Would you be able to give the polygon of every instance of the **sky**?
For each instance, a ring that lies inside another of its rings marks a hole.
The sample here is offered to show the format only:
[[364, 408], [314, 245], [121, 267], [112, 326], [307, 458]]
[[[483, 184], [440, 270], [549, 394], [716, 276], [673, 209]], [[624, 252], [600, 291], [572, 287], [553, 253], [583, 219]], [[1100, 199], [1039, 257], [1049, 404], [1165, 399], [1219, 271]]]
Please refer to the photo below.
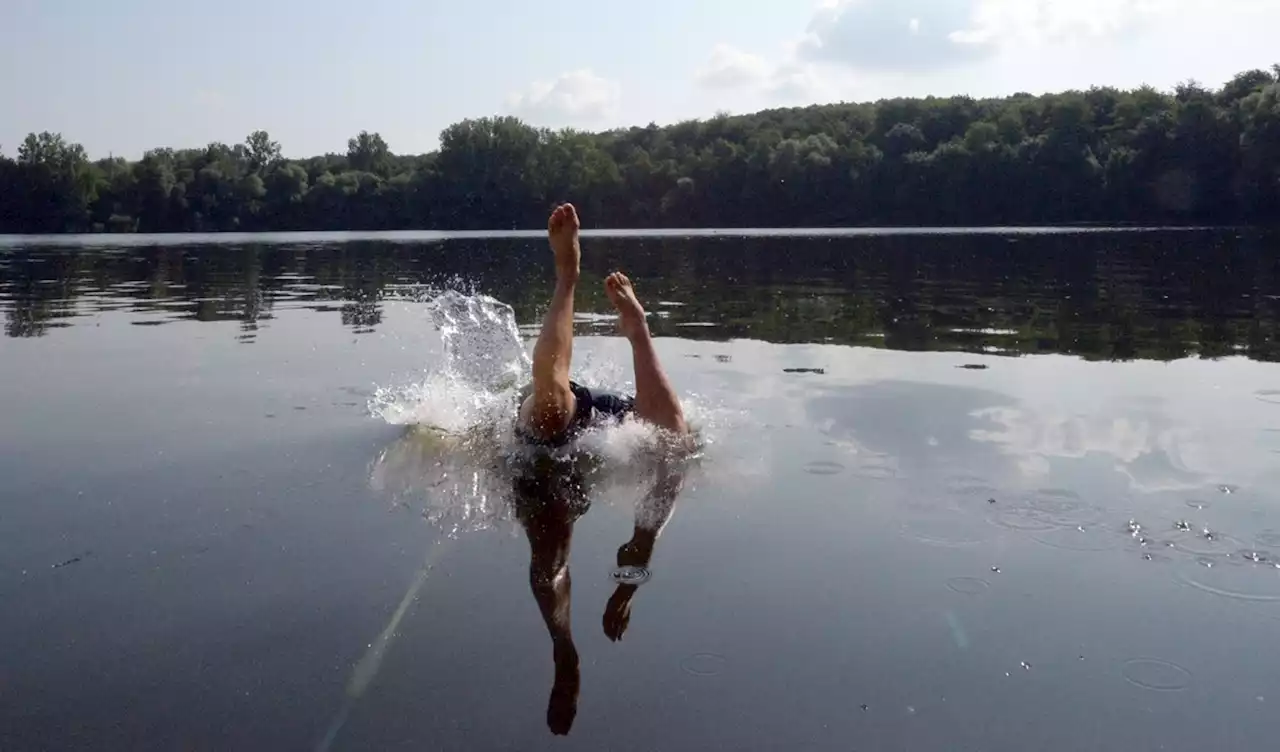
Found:
[[146, 149], [240, 142], [253, 130], [266, 129], [290, 158], [345, 151], [347, 139], [362, 130], [379, 131], [397, 154], [433, 151], [443, 128], [464, 118], [510, 114], [540, 126], [596, 130], [788, 106], [902, 96], [1033, 93], [1101, 85], [1170, 87], [1189, 78], [1217, 87], [1239, 71], [1278, 63], [1273, 30], [1280, 27], [1280, 0], [675, 0], [532, 3], [521, 0], [222, 0], [216, 3], [175, 0], [4, 0], [0, 5], [0, 150], [11, 156], [28, 132], [49, 130], [84, 145], [92, 156], [139, 157]]

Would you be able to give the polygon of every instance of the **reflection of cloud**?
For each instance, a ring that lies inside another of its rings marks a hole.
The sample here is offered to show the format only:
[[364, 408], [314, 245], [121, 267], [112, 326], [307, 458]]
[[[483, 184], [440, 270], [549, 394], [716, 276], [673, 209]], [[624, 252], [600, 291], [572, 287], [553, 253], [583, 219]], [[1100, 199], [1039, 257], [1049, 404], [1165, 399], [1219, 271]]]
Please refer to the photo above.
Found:
[[1083, 459], [1091, 455], [1109, 456], [1116, 470], [1129, 478], [1133, 487], [1146, 492], [1184, 490], [1203, 487], [1208, 472], [1194, 465], [1201, 453], [1194, 432], [1152, 415], [1134, 415], [1117, 417], [1040, 414], [1020, 408], [996, 407], [976, 411], [975, 416], [991, 422], [993, 429], [973, 429], [969, 435], [973, 441], [998, 445], [1003, 453], [1015, 457], [1024, 475], [1041, 476], [1050, 473], [1050, 459]]
[[621, 100], [621, 84], [597, 75], [590, 70], [584, 69], [563, 74], [553, 81], [541, 81], [531, 84], [527, 90], [513, 95], [508, 99], [508, 105], [513, 113], [543, 125], [568, 125], [596, 123], [616, 116]]

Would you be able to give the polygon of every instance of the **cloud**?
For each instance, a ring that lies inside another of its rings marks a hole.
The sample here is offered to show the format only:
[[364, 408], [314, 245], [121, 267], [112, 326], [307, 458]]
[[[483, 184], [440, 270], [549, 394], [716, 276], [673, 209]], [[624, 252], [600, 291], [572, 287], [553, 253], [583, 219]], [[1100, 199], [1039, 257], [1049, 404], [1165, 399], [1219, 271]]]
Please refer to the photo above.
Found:
[[786, 102], [811, 102], [830, 96], [831, 88], [815, 65], [795, 60], [794, 45], [790, 45], [781, 62], [776, 63], [726, 44], [719, 44], [712, 51], [704, 65], [695, 71], [694, 81], [702, 87], [712, 89], [737, 90], [746, 89], [767, 95], [770, 99]]
[[[1113, 37], [1141, 29], [1162, 16], [1172, 13], [1184, 13], [1205, 5], [1205, 0], [1040, 0], [1034, 3], [1023, 0], [974, 0], [971, 21], [966, 27], [951, 31], [949, 38], [958, 44], [976, 46], [1015, 43], [1043, 44], [1048, 43], [1072, 43]], [[1221, 0], [1229, 5], [1233, 0]]]
[[[983, 45], [959, 42], [952, 35], [971, 33], [976, 5], [982, 0], [836, 0], [821, 7], [810, 21], [806, 36], [797, 47], [796, 53], [799, 59], [817, 63], [844, 65], [864, 70], [899, 72], [930, 69], [981, 58], [990, 53]], [[1024, 0], [1016, 0], [1020, 4], [1035, 4]]]
[[728, 89], [759, 85], [770, 75], [770, 64], [762, 58], [726, 44], [718, 44], [713, 49], [706, 63], [695, 72], [695, 81], [704, 87]]
[[792, 61], [784, 63], [771, 73], [764, 84], [764, 90], [775, 98], [785, 102], [799, 102], [808, 103], [827, 99], [832, 96], [832, 88], [814, 65]]
[[830, 0], [812, 16], [805, 39], [797, 46], [798, 59], [882, 72], [919, 72], [988, 58], [1004, 46], [1019, 44], [1041, 45], [1101, 41], [1144, 29], [1159, 19], [1208, 8], [1211, 1], [1241, 7], [1255, 0]]
[[617, 116], [621, 99], [621, 87], [619, 83], [599, 76], [587, 69], [564, 73], [553, 81], [538, 81], [530, 85], [526, 91], [511, 95], [508, 99], [508, 106], [511, 112], [538, 124], [553, 125], [586, 125], [608, 120]]

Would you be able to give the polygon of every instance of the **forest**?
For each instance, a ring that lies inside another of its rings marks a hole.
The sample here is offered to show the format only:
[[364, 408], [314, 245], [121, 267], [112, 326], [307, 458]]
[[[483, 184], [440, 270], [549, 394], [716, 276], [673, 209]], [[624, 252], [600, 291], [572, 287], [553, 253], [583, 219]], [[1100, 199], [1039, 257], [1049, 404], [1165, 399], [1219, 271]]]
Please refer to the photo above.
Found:
[[267, 132], [255, 130], [242, 144], [152, 149], [135, 162], [121, 158], [91, 159], [81, 146], [56, 133], [31, 133], [18, 148], [15, 160], [0, 153], [0, 233], [244, 231], [538, 228], [555, 201], [575, 201], [590, 227], [817, 227], [876, 225], [1008, 225], [1086, 223], [1274, 223], [1280, 220], [1280, 68], [1242, 72], [1217, 90], [1189, 80], [1168, 93], [1149, 87], [1130, 90], [1102, 87], [1037, 96], [923, 98], [791, 108], [594, 133], [536, 128], [510, 116], [464, 120], [443, 130], [438, 151], [420, 155], [397, 155], [378, 133], [362, 132], [349, 139], [345, 152], [290, 160]]

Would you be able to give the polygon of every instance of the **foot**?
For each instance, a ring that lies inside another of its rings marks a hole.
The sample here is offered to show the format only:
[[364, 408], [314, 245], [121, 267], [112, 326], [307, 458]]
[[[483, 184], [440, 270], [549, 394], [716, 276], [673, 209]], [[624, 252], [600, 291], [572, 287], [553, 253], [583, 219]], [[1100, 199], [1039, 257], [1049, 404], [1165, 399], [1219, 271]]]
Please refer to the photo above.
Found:
[[548, 223], [549, 241], [554, 253], [557, 277], [563, 280], [577, 281], [581, 255], [579, 239], [580, 222], [574, 206], [566, 203], [556, 208], [550, 216]]
[[549, 697], [546, 720], [550, 731], [556, 735], [566, 735], [570, 732], [576, 716], [580, 684], [579, 659], [576, 650], [570, 646], [562, 651], [558, 646], [555, 651], [555, 677], [553, 687]]
[[622, 272], [615, 272], [606, 279], [605, 286], [607, 294], [620, 316], [620, 331], [630, 340], [649, 336], [649, 332], [644, 311], [635, 295], [631, 281]]
[[628, 628], [631, 615], [631, 602], [637, 590], [636, 586], [628, 585], [619, 585], [608, 601], [603, 615], [602, 624], [605, 635], [614, 643], [622, 640]]
[[[631, 615], [631, 602], [637, 591], [637, 586], [620, 584], [606, 604], [602, 622], [605, 635], [612, 641], [616, 642], [621, 640], [628, 628]], [[636, 531], [632, 539], [618, 549], [616, 562], [620, 566], [647, 567], [651, 559], [656, 538]]]

